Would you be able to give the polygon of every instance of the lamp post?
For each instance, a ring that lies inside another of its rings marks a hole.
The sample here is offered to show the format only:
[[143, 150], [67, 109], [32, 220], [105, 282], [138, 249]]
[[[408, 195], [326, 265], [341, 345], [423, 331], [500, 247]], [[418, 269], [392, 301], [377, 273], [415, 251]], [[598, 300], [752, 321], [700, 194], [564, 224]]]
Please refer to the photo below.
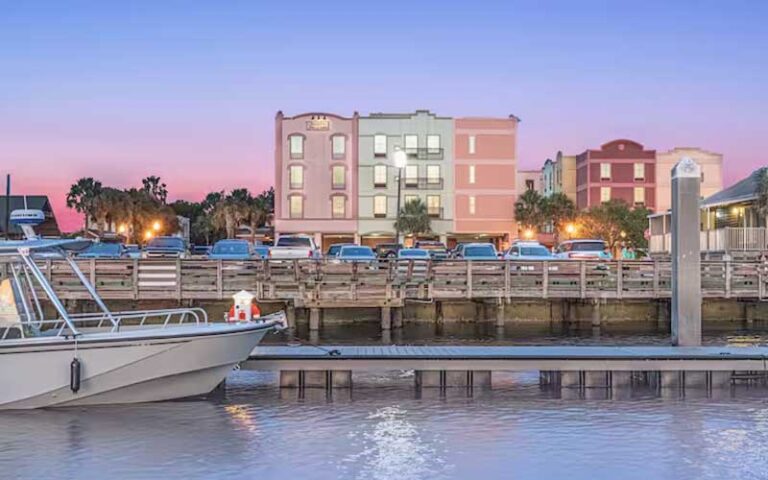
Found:
[[401, 206], [401, 198], [402, 178], [403, 170], [407, 164], [407, 154], [399, 147], [395, 147], [391, 159], [398, 172], [397, 181], [397, 203], [395, 227], [396, 231], [395, 243], [400, 245], [400, 230], [399, 217]]

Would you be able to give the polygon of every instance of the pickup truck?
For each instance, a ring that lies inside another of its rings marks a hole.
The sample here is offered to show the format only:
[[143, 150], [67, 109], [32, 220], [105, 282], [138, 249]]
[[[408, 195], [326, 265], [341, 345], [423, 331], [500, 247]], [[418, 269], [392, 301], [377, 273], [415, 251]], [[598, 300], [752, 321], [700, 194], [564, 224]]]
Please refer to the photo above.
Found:
[[304, 235], [287, 235], [280, 236], [275, 246], [271, 247], [269, 251], [269, 258], [281, 260], [286, 259], [294, 259], [319, 258], [319, 251], [313, 237]]

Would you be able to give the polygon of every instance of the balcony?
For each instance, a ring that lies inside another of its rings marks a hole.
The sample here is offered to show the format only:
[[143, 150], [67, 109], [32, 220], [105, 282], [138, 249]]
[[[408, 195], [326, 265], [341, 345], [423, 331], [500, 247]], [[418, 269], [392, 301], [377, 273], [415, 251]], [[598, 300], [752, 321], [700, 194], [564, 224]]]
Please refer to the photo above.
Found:
[[[762, 227], [728, 227], [720, 229], [700, 231], [700, 247], [702, 252], [760, 252], [768, 250], [766, 228]], [[671, 233], [651, 235], [649, 242], [649, 249], [651, 253], [671, 253]]]
[[442, 190], [444, 185], [444, 179], [442, 178], [416, 177], [418, 178], [408, 177], [404, 177], [403, 189], [436, 190]]
[[423, 160], [440, 160], [444, 158], [443, 152], [443, 148], [432, 148], [424, 147], [420, 148], [406, 147], [405, 150], [409, 157], [418, 159]]

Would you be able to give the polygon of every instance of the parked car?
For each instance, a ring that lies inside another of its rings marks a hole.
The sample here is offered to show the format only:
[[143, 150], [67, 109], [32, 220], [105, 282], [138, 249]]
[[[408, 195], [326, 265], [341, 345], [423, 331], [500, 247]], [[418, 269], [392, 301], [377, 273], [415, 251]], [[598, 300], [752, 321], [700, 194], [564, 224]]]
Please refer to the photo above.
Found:
[[262, 244], [263, 245], [257, 245], [254, 247], [254, 251], [257, 257], [261, 259], [265, 259], [269, 258], [270, 246]]
[[173, 236], [153, 237], [144, 248], [142, 254], [142, 258], [187, 258], [189, 255], [186, 244], [183, 238]]
[[375, 252], [378, 258], [393, 258], [397, 257], [398, 252], [403, 248], [403, 245], [398, 243], [384, 243], [378, 244], [375, 248]]
[[334, 244], [330, 245], [326, 253], [325, 252], [325, 257], [329, 258], [333, 258], [337, 257], [340, 251], [343, 246], [351, 245], [355, 245], [356, 244], [346, 243], [336, 243], [338, 244]]
[[414, 244], [414, 248], [419, 249], [427, 250], [429, 253], [432, 259], [448, 259], [448, 251], [446, 247], [443, 243], [438, 241], [424, 240], [417, 240]]
[[372, 263], [377, 260], [377, 256], [371, 248], [366, 246], [352, 245], [343, 245], [341, 248], [336, 258], [343, 262], [368, 262]]
[[191, 254], [194, 256], [205, 256], [209, 254], [211, 249], [211, 247], [207, 245], [195, 245], [191, 247]]
[[555, 254], [555, 258], [566, 259], [580, 259], [609, 260], [612, 258], [611, 254], [607, 251], [605, 242], [603, 240], [591, 239], [580, 239], [578, 240], [570, 240], [562, 242], [558, 247]]
[[296, 259], [317, 258], [319, 255], [319, 251], [313, 237], [306, 235], [284, 235], [279, 238], [275, 246], [269, 250], [269, 255], [271, 259]]
[[427, 250], [412, 248], [403, 248], [398, 253], [398, 272], [405, 275], [412, 264], [411, 276], [424, 277], [431, 257]]
[[494, 245], [489, 243], [471, 243], [464, 246], [460, 255], [458, 258], [468, 260], [498, 260], [499, 258]]
[[214, 244], [207, 256], [209, 259], [222, 260], [246, 260], [254, 258], [254, 249], [251, 243], [245, 240], [229, 239], [231, 240], [220, 240]]
[[464, 242], [460, 242], [455, 245], [453, 249], [449, 251], [449, 258], [461, 258], [459, 257], [462, 253], [463, 249], [468, 243]]
[[112, 259], [127, 258], [127, 253], [123, 244], [119, 243], [110, 243], [101, 242], [97, 243], [94, 243], [76, 256], [79, 258], [86, 259]]
[[504, 259], [511, 260], [549, 260], [554, 258], [553, 254], [544, 246], [537, 242], [518, 242], [511, 246], [504, 255]]

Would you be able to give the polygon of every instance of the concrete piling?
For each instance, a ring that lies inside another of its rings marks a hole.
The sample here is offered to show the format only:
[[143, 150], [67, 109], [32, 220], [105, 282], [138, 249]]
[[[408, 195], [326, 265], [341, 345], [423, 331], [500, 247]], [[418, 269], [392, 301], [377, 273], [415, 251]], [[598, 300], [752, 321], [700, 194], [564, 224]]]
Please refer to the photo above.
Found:
[[404, 311], [404, 307], [397, 307], [393, 309], [392, 323], [392, 327], [396, 329], [401, 329], [403, 326], [404, 320], [403, 322]]
[[320, 308], [316, 307], [310, 308], [309, 323], [309, 327], [310, 331], [317, 331], [320, 329], [321, 319], [322, 313]]
[[381, 308], [381, 328], [383, 331], [387, 331], [391, 329], [392, 323], [392, 318], [391, 307], [387, 306]]

